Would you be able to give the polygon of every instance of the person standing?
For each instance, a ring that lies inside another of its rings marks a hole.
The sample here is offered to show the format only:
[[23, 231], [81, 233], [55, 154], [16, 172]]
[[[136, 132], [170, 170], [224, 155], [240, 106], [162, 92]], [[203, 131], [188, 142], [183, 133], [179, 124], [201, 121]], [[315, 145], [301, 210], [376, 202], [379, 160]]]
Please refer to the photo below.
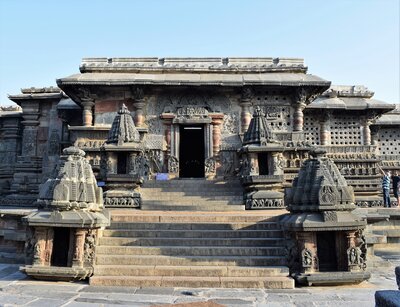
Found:
[[388, 171], [385, 173], [381, 168], [382, 174], [383, 172], [382, 183], [383, 197], [384, 203], [384, 207], [390, 208], [391, 207], [390, 200], [390, 187], [391, 177], [391, 173], [392, 172]]
[[392, 185], [394, 197], [396, 198], [397, 202], [397, 206], [400, 207], [400, 198], [399, 194], [400, 180], [399, 172], [396, 170], [393, 175], [391, 179], [392, 179]]

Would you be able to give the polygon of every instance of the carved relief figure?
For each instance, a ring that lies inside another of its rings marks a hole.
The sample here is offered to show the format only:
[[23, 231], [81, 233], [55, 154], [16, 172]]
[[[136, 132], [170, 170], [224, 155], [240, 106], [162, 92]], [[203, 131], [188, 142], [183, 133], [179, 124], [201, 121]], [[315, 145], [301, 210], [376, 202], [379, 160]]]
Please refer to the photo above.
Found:
[[179, 171], [179, 161], [176, 157], [172, 156], [171, 155], [168, 159], [168, 172], [171, 173], [178, 173]]
[[205, 162], [205, 173], [211, 174], [209, 173], [215, 173], [216, 171], [216, 163], [215, 159], [211, 157], [211, 158], [206, 159]]
[[305, 268], [312, 267], [313, 260], [312, 253], [309, 249], [305, 248], [306, 249], [303, 249], [301, 254], [302, 258], [302, 266]]

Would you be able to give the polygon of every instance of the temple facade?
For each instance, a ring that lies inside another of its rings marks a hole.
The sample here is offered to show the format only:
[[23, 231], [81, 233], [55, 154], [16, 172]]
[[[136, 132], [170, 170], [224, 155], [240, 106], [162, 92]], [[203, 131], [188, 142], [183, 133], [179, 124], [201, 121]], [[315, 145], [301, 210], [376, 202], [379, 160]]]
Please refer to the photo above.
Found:
[[[156, 209], [168, 211], [168, 189], [160, 193], [156, 207], [152, 188], [157, 188], [159, 184], [177, 184], [183, 193], [189, 194], [191, 180], [200, 187], [215, 182], [232, 188], [226, 194], [232, 195], [230, 199], [217, 195], [203, 207], [215, 211], [267, 210], [271, 209], [286, 210], [284, 191], [290, 188], [304, 162], [310, 158], [309, 153], [317, 148], [323, 150], [336, 166], [341, 176], [354, 191], [354, 205], [360, 208], [379, 208], [383, 206], [381, 191], [381, 169], [400, 170], [400, 106], [373, 99], [374, 93], [363, 86], [334, 86], [331, 82], [310, 74], [302, 59], [292, 58], [84, 58], [80, 66], [80, 73], [57, 79], [57, 86], [51, 87], [22, 89], [21, 93], [9, 95], [9, 99], [16, 103], [17, 107], [2, 108], [0, 114], [0, 210], [16, 210], [9, 222], [3, 219], [3, 229], [9, 230], [16, 216], [25, 216], [33, 209], [48, 210], [41, 205], [39, 194], [48, 178], [56, 178], [60, 158], [66, 148], [85, 157], [103, 194], [98, 197], [106, 208]], [[12, 245], [22, 254], [26, 248], [26, 238]], [[71, 176], [76, 176], [76, 182], [84, 181], [88, 175], [75, 173], [72, 165]], [[27, 232], [27, 226], [15, 221], [17, 231], [23, 235]], [[71, 186], [71, 193], [79, 192], [81, 184]], [[73, 204], [78, 196], [68, 195], [68, 201]], [[5, 235], [1, 239], [5, 246], [10, 238]], [[198, 205], [206, 195], [199, 195]]]
[[[63, 148], [73, 145], [83, 150], [99, 181], [106, 181], [106, 175], [132, 175], [132, 167], [138, 167], [144, 180], [155, 180], [158, 174], [166, 174], [167, 178], [238, 178], [243, 175], [245, 165], [250, 165], [251, 172], [260, 176], [273, 174], [272, 167], [281, 167], [284, 187], [289, 187], [312, 146], [324, 147], [355, 191], [357, 206], [381, 206], [379, 164], [385, 169], [399, 169], [399, 109], [393, 105], [373, 99], [373, 93], [363, 86], [334, 86], [328, 81], [307, 73], [307, 69], [302, 59], [269, 58], [85, 58], [80, 67], [81, 73], [57, 80], [58, 87], [22, 89], [22, 93], [8, 96], [20, 107], [2, 111], [0, 115], [1, 135], [0, 183], [1, 203], [5, 205], [31, 205], [36, 199], [40, 183], [49, 176]], [[239, 153], [255, 108], [260, 108], [265, 116], [271, 138], [282, 145], [281, 153], [275, 155], [273, 164], [265, 162], [261, 153], [252, 155], [252, 160], [245, 161]], [[107, 140], [110, 128], [122, 104], [132, 117], [137, 135], [137, 144], [140, 150], [132, 152], [120, 141], [113, 153], [108, 151]]]

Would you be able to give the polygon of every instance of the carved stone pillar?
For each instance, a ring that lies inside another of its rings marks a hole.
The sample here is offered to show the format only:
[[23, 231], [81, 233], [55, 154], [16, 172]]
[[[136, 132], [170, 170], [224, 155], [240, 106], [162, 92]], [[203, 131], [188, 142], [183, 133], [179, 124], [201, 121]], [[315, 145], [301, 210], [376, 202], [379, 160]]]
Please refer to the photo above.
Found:
[[77, 228], [79, 229], [75, 229], [75, 235], [74, 233], [75, 241], [74, 250], [72, 262], [72, 266], [75, 267], [82, 267], [83, 265], [84, 251], [84, 247], [86, 231], [85, 229], [81, 229]]
[[249, 162], [250, 174], [251, 176], [255, 176], [259, 175], [259, 169], [258, 158], [258, 154], [256, 153], [250, 153], [249, 156]]
[[51, 266], [51, 258], [53, 245], [53, 241], [54, 233], [52, 228], [40, 227], [35, 227], [35, 242], [33, 254], [33, 264], [41, 266]]
[[143, 126], [145, 118], [144, 119], [143, 108], [145, 105], [146, 104], [144, 99], [136, 100], [136, 98], [133, 102], [133, 105], [135, 109], [134, 122], [136, 127], [140, 127]]
[[327, 112], [320, 122], [320, 145], [330, 145], [331, 143], [331, 139], [330, 122], [331, 114]]
[[357, 246], [356, 245], [356, 238], [355, 231], [348, 231], [347, 233], [346, 231], [347, 242], [348, 248], [353, 247]]
[[93, 122], [93, 110], [94, 102], [92, 99], [88, 99], [83, 101], [82, 100], [83, 110], [83, 118], [82, 118], [84, 127], [85, 126], [92, 126]]
[[39, 112], [39, 108], [38, 104], [36, 109], [35, 107], [34, 113], [30, 110], [26, 112], [24, 110], [23, 117], [23, 121], [21, 122], [23, 125], [22, 148], [22, 156], [37, 156], [37, 139], [38, 135], [39, 117], [40, 113]]
[[165, 127], [164, 134], [165, 132], [166, 149], [167, 153], [166, 158], [171, 155], [171, 129], [172, 121], [175, 116], [175, 115], [167, 113], [163, 114], [162, 113], [160, 117], [163, 121], [163, 123]]
[[222, 114], [214, 114], [210, 117], [212, 117], [213, 133], [213, 156], [216, 157], [218, 156], [220, 150], [221, 140], [221, 123], [222, 125], [224, 115]]
[[371, 132], [371, 145], [375, 145], [375, 146], [379, 145], [379, 134], [380, 126], [372, 126], [371, 128], [370, 126]]
[[303, 273], [310, 273], [318, 271], [317, 254], [316, 242], [315, 233], [309, 232], [299, 232], [297, 235], [298, 239], [299, 249], [300, 255], [299, 256], [301, 261], [300, 261]]
[[303, 131], [304, 117], [303, 111], [306, 106], [307, 96], [307, 91], [303, 88], [299, 88], [295, 94], [294, 97], [294, 103], [293, 108], [294, 106], [293, 121], [293, 131], [298, 132], [299, 132]]
[[363, 145], [371, 145], [371, 131], [370, 127], [371, 123], [371, 120], [367, 119], [363, 122]]
[[249, 126], [251, 119], [251, 115], [249, 107], [251, 106], [251, 102], [249, 101], [241, 101], [240, 105], [241, 107], [241, 133], [243, 133], [244, 134], [247, 130]]
[[133, 118], [136, 127], [140, 127], [143, 126], [145, 118], [144, 119], [143, 108], [146, 103], [144, 96], [144, 92], [142, 88], [138, 87], [134, 87], [136, 88], [132, 88], [133, 105], [135, 110], [135, 113]]
[[294, 115], [293, 120], [293, 131], [298, 132], [304, 131], [303, 130], [304, 120], [304, 116], [303, 111], [306, 106], [306, 104], [301, 102], [297, 102], [295, 105]]
[[241, 112], [241, 133], [244, 134], [247, 130], [249, 126], [251, 119], [251, 115], [250, 110], [251, 102], [253, 95], [253, 94], [250, 88], [244, 88], [242, 91], [241, 102], [240, 100]]

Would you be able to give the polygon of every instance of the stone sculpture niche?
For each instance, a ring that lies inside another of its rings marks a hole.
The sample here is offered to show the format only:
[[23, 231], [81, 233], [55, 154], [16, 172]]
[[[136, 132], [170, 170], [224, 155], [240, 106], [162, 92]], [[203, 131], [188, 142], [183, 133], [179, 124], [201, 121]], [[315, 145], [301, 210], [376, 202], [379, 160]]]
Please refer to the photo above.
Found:
[[116, 207], [135, 208], [140, 208], [141, 204], [141, 199], [139, 190], [144, 178], [148, 177], [150, 169], [150, 163], [143, 150], [140, 135], [135, 126], [130, 112], [127, 107], [123, 104], [115, 117], [106, 142], [101, 148], [102, 154], [101, 167], [101, 176], [104, 182], [104, 201], [105, 207], [116, 208]]
[[305, 161], [298, 175], [294, 180], [292, 188], [285, 190], [285, 202], [290, 212], [281, 219], [281, 224], [287, 237], [288, 261], [292, 276], [300, 283], [308, 285], [320, 285], [358, 283], [369, 278], [371, 273], [366, 272], [366, 247], [363, 232], [367, 223], [355, 216], [352, 212], [356, 207], [354, 203], [354, 192], [352, 187], [348, 185], [346, 181], [333, 161], [325, 156], [325, 151], [321, 149], [316, 149], [310, 152], [311, 158]]
[[267, 125], [267, 121], [265, 115], [258, 106], [256, 107], [248, 129], [244, 136], [243, 145], [239, 152], [241, 159], [240, 173], [241, 177], [241, 182], [245, 190], [244, 195], [245, 209], [259, 209], [280, 208], [284, 207], [283, 198], [283, 171], [284, 163], [282, 154], [284, 147], [281, 143], [274, 141], [272, 134]]
[[39, 210], [24, 218], [31, 230], [31, 235], [26, 244], [27, 259], [32, 263], [20, 269], [26, 274], [39, 279], [64, 280], [85, 279], [93, 274], [94, 252], [99, 230], [109, 225], [109, 218], [103, 210], [103, 202], [102, 189], [97, 186], [96, 180], [90, 165], [84, 157], [86, 152], [74, 147], [64, 149], [52, 179], [49, 179], [41, 186], [37, 203]]

